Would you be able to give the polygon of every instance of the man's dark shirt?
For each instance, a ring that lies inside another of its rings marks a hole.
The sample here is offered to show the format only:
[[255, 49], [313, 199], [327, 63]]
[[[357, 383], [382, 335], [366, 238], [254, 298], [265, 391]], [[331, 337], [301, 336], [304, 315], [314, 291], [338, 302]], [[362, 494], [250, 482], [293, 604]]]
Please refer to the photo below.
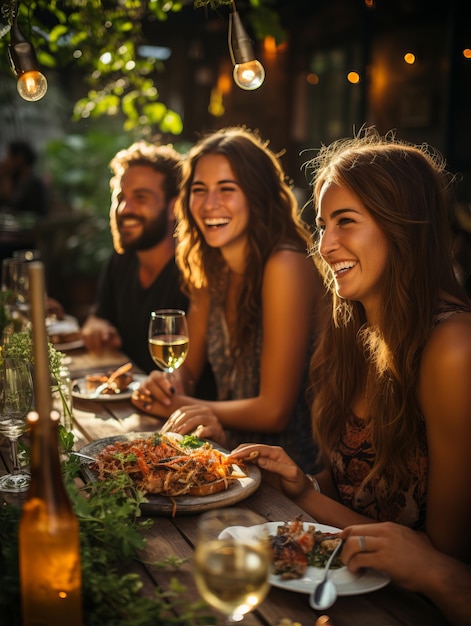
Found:
[[[151, 310], [172, 308], [188, 310], [189, 300], [181, 291], [180, 275], [174, 259], [170, 260], [149, 288], [142, 288], [139, 279], [139, 262], [135, 253], [118, 254], [114, 252], [103, 269], [98, 285], [95, 315], [106, 319], [115, 326], [122, 340], [121, 350], [142, 370], [147, 373], [158, 368], [150, 356], [148, 345], [148, 330]], [[205, 369], [195, 391], [196, 398], [216, 399], [215, 384], [209, 364]]]
[[139, 261], [134, 253], [117, 254], [113, 253], [105, 267], [98, 284], [96, 315], [106, 319], [117, 328], [122, 340], [122, 351], [141, 369], [147, 373], [157, 368], [149, 353], [148, 344], [148, 330], [151, 311], [165, 308], [188, 309], [188, 298], [181, 292], [179, 271], [173, 258], [169, 261], [149, 288], [142, 288], [139, 279]]

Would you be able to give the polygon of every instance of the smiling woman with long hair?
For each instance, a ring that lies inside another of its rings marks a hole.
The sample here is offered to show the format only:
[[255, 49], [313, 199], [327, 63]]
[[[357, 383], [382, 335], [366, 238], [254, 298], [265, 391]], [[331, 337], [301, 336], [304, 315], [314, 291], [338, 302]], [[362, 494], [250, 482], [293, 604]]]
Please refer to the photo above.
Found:
[[[164, 428], [184, 433], [196, 430], [199, 435], [214, 438], [231, 446], [245, 440], [284, 445], [307, 472], [317, 467], [317, 451], [312, 437], [307, 390], [309, 361], [321, 311], [322, 281], [307, 253], [310, 231], [301, 218], [299, 208], [277, 157], [259, 135], [244, 128], [226, 128], [203, 137], [191, 150], [184, 165], [181, 192], [176, 208], [177, 236], [176, 259], [191, 299], [188, 317], [190, 347], [186, 361], [174, 376], [175, 385], [161, 372], [152, 372], [133, 399], [137, 406], [162, 417], [171, 416]], [[190, 396], [207, 354], [217, 382], [218, 400], [214, 402], [197, 402]]]
[[312, 253], [332, 296], [332, 314], [330, 323], [322, 336], [311, 363], [313, 431], [325, 458], [326, 469], [316, 477], [320, 494], [281, 449], [246, 445], [235, 452], [242, 459], [257, 451], [259, 465], [280, 475], [283, 489], [319, 521], [341, 527], [358, 523], [391, 520], [426, 532], [436, 547], [451, 555], [471, 559], [471, 492], [468, 485], [471, 474], [471, 306], [454, 273], [449, 209], [452, 178], [446, 171], [444, 160], [438, 153], [425, 146], [416, 147], [368, 129], [353, 139], [341, 140], [321, 149], [312, 164], [318, 234]]

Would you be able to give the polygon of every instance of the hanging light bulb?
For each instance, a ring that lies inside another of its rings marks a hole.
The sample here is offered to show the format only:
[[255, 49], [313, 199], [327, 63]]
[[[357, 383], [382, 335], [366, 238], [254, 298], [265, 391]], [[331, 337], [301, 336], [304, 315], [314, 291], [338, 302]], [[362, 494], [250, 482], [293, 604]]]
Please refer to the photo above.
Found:
[[232, 2], [232, 12], [229, 16], [229, 35], [228, 37], [231, 59], [234, 66], [233, 73], [234, 82], [241, 88], [245, 90], [253, 90], [259, 88], [263, 83], [265, 76], [265, 71], [262, 64], [256, 59], [251, 41], [241, 21], [234, 2]]
[[41, 72], [35, 70], [33, 71], [25, 72], [18, 78], [17, 85], [17, 89], [20, 96], [27, 101], [36, 101], [42, 98], [45, 94], [47, 90], [47, 81], [45, 77]]
[[27, 101], [36, 101], [42, 98], [45, 94], [47, 90], [47, 81], [44, 75], [40, 71], [33, 45], [27, 41], [18, 26], [17, 21], [17, 8], [15, 8], [11, 26], [10, 43], [8, 47], [11, 68], [17, 76], [17, 89], [20, 96]]

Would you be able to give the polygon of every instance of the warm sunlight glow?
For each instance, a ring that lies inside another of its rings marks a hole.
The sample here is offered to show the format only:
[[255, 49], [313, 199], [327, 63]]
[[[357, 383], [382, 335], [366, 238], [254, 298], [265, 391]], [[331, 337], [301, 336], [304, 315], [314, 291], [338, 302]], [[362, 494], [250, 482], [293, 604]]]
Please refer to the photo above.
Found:
[[313, 73], [309, 73], [306, 78], [307, 82], [313, 85], [317, 85], [319, 82], [319, 77], [317, 74]]
[[264, 51], [269, 54], [275, 54], [277, 50], [276, 41], [274, 37], [270, 36], [266, 36], [264, 39], [263, 43]]
[[106, 52], [101, 55], [100, 60], [103, 64], [108, 64], [111, 62], [112, 58], [111, 53], [107, 52]]
[[347, 79], [350, 83], [355, 84], [359, 83], [360, 81], [360, 76], [358, 73], [354, 71], [350, 71], [347, 75]]
[[217, 88], [222, 95], [225, 95], [231, 92], [232, 84], [231, 76], [226, 73], [224, 73], [219, 75], [217, 83]]
[[222, 94], [217, 87], [211, 90], [210, 102], [208, 108], [209, 113], [214, 116], [217, 117], [224, 115], [225, 109], [223, 103], [223, 99]]

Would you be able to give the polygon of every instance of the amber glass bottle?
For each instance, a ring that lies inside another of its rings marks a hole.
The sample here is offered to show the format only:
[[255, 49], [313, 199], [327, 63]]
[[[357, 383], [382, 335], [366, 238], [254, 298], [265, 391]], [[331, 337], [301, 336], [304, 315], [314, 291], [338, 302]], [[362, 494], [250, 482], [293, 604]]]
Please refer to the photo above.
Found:
[[19, 530], [19, 557], [23, 626], [82, 626], [81, 571], [79, 534], [78, 521], [73, 511], [62, 478], [58, 446], [58, 413], [53, 412], [50, 419], [39, 418], [38, 413], [30, 413], [28, 420], [31, 427], [31, 483], [21, 516]]

